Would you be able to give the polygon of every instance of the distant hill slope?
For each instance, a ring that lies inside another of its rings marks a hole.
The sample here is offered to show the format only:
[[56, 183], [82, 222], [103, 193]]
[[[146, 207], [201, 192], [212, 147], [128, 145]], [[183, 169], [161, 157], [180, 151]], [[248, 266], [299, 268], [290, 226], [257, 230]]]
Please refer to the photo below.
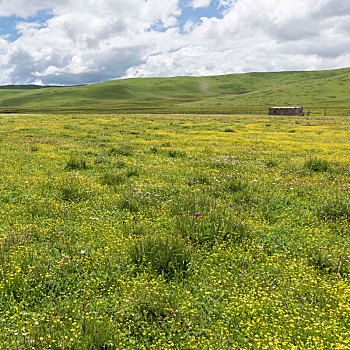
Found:
[[259, 110], [265, 112], [267, 106], [276, 105], [300, 105], [317, 110], [326, 109], [350, 114], [350, 68], [344, 69], [323, 71], [256, 73], [234, 74], [218, 76], [200, 77], [145, 78], [117, 80], [97, 84], [67, 87], [42, 87], [33, 85], [23, 86], [6, 86], [0, 87], [0, 111], [23, 111], [74, 112], [78, 111], [111, 112], [162, 112], [185, 113], [254, 113]]

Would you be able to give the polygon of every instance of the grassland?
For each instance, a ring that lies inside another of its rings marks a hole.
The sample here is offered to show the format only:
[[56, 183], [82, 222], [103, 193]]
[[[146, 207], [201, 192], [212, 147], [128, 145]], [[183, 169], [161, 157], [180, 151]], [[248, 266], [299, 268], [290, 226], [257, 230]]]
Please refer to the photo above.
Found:
[[154, 115], [28, 115], [0, 115], [0, 349], [344, 349], [348, 349], [350, 338], [350, 242], [349, 233], [350, 211], [350, 118], [323, 117], [212, 116]]
[[85, 112], [96, 113], [164, 113], [259, 114], [267, 114], [268, 107], [274, 105], [302, 105], [314, 115], [323, 115], [350, 116], [350, 68], [336, 70], [321, 71], [234, 74], [221, 76], [127, 79], [82, 86], [64, 87], [14, 86], [5, 86], [0, 88], [0, 112], [75, 113]]

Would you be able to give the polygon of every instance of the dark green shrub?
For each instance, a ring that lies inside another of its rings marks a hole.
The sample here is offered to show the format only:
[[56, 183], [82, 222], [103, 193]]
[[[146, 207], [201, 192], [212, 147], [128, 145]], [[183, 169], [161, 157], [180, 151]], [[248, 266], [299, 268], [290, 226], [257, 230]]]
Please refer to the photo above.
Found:
[[191, 260], [191, 252], [189, 247], [178, 237], [171, 235], [152, 234], [154, 235], [148, 235], [138, 240], [131, 245], [129, 249], [129, 255], [132, 262], [138, 266], [147, 268], [151, 267], [152, 271], [167, 278], [172, 278], [178, 275], [184, 275], [190, 266]]

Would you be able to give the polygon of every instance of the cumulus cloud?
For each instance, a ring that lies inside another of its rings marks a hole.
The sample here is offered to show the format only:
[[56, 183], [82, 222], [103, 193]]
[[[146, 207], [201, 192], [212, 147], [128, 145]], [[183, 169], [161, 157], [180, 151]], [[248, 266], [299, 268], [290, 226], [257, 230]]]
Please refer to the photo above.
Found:
[[[8, 1], [0, 0], [0, 16], [16, 15], [24, 19], [17, 20], [16, 29], [19, 35], [17, 40], [9, 43], [5, 37], [0, 38], [0, 83], [82, 84], [124, 77], [222, 74], [235, 72], [322, 69], [350, 66], [350, 4], [348, 0], [212, 0], [221, 12], [221, 16], [210, 16], [194, 19], [184, 17], [183, 0], [77, 0], [73, 1], [35, 0], [31, 1], [17, 0]], [[30, 16], [44, 9], [49, 11], [50, 17], [42, 22], [31, 22]], [[211, 0], [191, 0], [185, 3], [197, 9], [211, 5]]]
[[191, 6], [196, 9], [196, 8], [207, 7], [210, 5], [211, 1], [212, 0], [193, 0], [190, 2], [190, 6]]

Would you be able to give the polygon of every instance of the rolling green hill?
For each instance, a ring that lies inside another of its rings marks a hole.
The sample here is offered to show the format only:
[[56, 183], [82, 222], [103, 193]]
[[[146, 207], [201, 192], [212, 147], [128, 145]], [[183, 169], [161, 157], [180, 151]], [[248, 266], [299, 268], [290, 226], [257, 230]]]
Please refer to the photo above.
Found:
[[110, 112], [205, 113], [266, 113], [269, 105], [302, 105], [306, 108], [310, 108], [312, 113], [323, 113], [339, 115], [350, 115], [350, 68], [336, 70], [299, 72], [252, 73], [202, 77], [144, 78], [118, 80], [89, 85], [65, 87], [41, 87], [33, 85], [25, 86], [6, 86], [0, 87], [0, 112], [13, 112], [18, 111], [41, 112]]

